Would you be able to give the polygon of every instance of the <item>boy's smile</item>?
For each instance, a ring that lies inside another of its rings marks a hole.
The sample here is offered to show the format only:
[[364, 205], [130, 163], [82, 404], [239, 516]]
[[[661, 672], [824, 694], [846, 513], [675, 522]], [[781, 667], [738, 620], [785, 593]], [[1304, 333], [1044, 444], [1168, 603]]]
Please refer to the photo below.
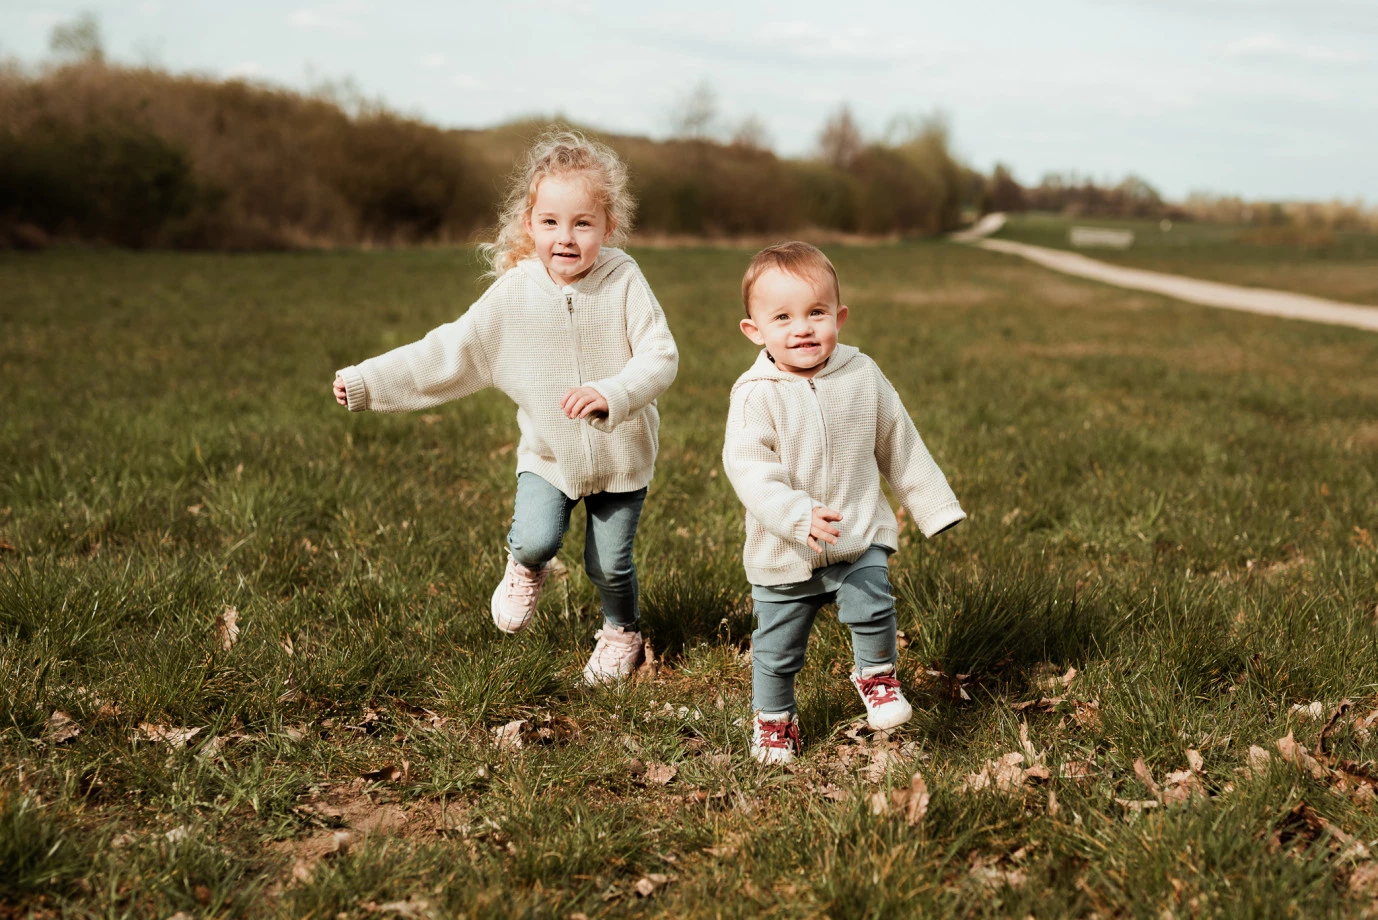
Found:
[[610, 224], [605, 207], [592, 195], [587, 181], [577, 174], [548, 176], [539, 182], [526, 228], [535, 245], [536, 254], [557, 286], [571, 284], [586, 275], [596, 260], [603, 242], [615, 228]]
[[779, 370], [804, 378], [811, 378], [824, 367], [837, 345], [838, 333], [848, 314], [848, 307], [837, 302], [832, 284], [794, 275], [773, 267], [762, 273], [752, 286], [748, 318], [742, 320], [740, 325], [744, 334], [757, 345], [764, 346]]

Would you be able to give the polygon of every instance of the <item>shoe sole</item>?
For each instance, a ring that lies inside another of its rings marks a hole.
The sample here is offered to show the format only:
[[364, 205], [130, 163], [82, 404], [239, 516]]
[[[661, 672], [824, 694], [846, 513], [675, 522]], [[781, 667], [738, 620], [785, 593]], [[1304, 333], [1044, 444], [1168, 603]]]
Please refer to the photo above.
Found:
[[490, 612], [495, 626], [502, 632], [509, 635], [515, 634], [525, 629], [530, 623], [532, 618], [528, 618], [515, 627], [509, 628], [503, 625], [503, 621], [507, 618], [500, 612], [499, 599], [503, 586], [501, 582], [495, 590], [490, 603]]

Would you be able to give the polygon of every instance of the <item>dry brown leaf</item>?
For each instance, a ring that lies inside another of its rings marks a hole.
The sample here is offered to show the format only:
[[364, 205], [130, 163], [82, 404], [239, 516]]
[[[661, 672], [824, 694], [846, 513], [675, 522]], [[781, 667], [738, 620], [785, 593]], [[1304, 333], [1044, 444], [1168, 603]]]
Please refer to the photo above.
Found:
[[1031, 711], [1035, 712], [1048, 713], [1056, 711], [1057, 707], [1066, 702], [1067, 697], [1042, 697], [1032, 700], [1011, 704], [1012, 711], [1019, 712]]
[[1054, 790], [1050, 789], [1048, 793], [1047, 810], [1047, 814], [1051, 817], [1056, 817], [1059, 811], [1059, 804]]
[[644, 778], [646, 782], [658, 785], [667, 785], [676, 777], [678, 772], [677, 767], [671, 764], [653, 763], [646, 766]]
[[203, 730], [201, 727], [187, 728], [175, 728], [167, 726], [141, 722], [138, 726], [139, 735], [147, 741], [164, 743], [173, 748], [185, 747], [189, 741]]
[[396, 781], [403, 778], [405, 771], [400, 767], [393, 765], [386, 765], [380, 768], [361, 774], [360, 778], [367, 782], [383, 783]]
[[1316, 755], [1324, 755], [1328, 739], [1340, 726], [1344, 717], [1352, 706], [1352, 702], [1346, 698], [1338, 704], [1320, 733], [1315, 749]]
[[240, 629], [237, 622], [238, 618], [237, 608], [231, 606], [225, 606], [222, 612], [215, 617], [215, 626], [222, 650], [229, 651], [238, 640]]
[[1256, 774], [1262, 774], [1266, 771], [1271, 760], [1271, 756], [1267, 750], [1257, 745], [1251, 745], [1248, 752], [1249, 765], [1249, 769]]
[[1164, 804], [1181, 804], [1193, 797], [1204, 797], [1206, 793], [1203, 781], [1198, 773], [1190, 770], [1173, 772], [1168, 775], [1164, 783], [1161, 794], [1161, 798]]
[[1321, 719], [1324, 714], [1324, 704], [1320, 701], [1314, 701], [1310, 703], [1297, 703], [1292, 705], [1289, 712], [1303, 721], [1313, 721]]
[[1313, 756], [1294, 740], [1293, 732], [1289, 731], [1287, 735], [1275, 743], [1284, 761], [1303, 769], [1316, 779], [1326, 779], [1330, 773]]
[[1087, 760], [1072, 760], [1066, 761], [1060, 765], [1059, 774], [1063, 778], [1075, 780], [1080, 782], [1089, 781], [1096, 773], [1094, 762], [1088, 758]]
[[1022, 787], [1027, 773], [1021, 766], [1025, 757], [1020, 752], [1010, 752], [997, 759], [986, 761], [981, 770], [967, 775], [964, 782], [964, 790], [973, 792], [991, 788], [1001, 792], [1010, 792]]
[[871, 752], [870, 761], [862, 773], [864, 779], [872, 784], [881, 782], [892, 766], [900, 765], [903, 761], [898, 752], [890, 747], [881, 747]]
[[1099, 705], [1098, 701], [1075, 701], [1072, 717], [1079, 727], [1089, 730], [1099, 729], [1101, 722]]
[[995, 888], [1003, 887], [1018, 888], [1022, 887], [1026, 880], [1026, 874], [1020, 869], [1002, 869], [996, 866], [988, 865], [979, 860], [974, 862], [969, 873], [972, 878], [988, 887]]
[[930, 801], [930, 795], [927, 785], [920, 773], [917, 772], [913, 774], [905, 805], [906, 811], [906, 823], [912, 827], [917, 825], [926, 815]]
[[1020, 744], [1022, 750], [1030, 765], [1042, 762], [1042, 754], [1036, 751], [1029, 738], [1028, 725], [1026, 721], [1021, 721], [1019, 730]]
[[429, 916], [430, 905], [429, 901], [416, 895], [412, 895], [406, 901], [395, 901], [380, 903], [370, 901], [362, 903], [360, 907], [367, 912], [371, 913], [386, 914], [410, 920]]
[[1162, 798], [1162, 793], [1150, 770], [1145, 763], [1141, 756], [1133, 763], [1133, 769], [1136, 776], [1149, 792], [1153, 796], [1160, 799]]
[[530, 723], [524, 719], [512, 721], [504, 725], [493, 729], [494, 743], [499, 750], [506, 751], [516, 751], [522, 747], [524, 731]]
[[1133, 811], [1144, 811], [1160, 807], [1160, 802], [1156, 800], [1129, 800], [1118, 798], [1114, 800], [1122, 806]]
[[634, 885], [634, 891], [640, 897], [649, 897], [658, 889], [669, 883], [673, 879], [669, 876], [661, 873], [650, 873], [637, 881]]
[[1052, 690], [1064, 689], [1070, 685], [1079, 672], [1073, 667], [1069, 667], [1065, 673], [1059, 676], [1053, 676], [1039, 681], [1038, 686], [1043, 689]]
[[45, 723], [44, 738], [54, 744], [61, 744], [78, 736], [83, 728], [68, 714], [62, 711], [54, 711]]
[[1203, 772], [1204, 766], [1204, 761], [1202, 755], [1194, 749], [1188, 748], [1186, 754], [1190, 770], [1198, 773]]
[[1369, 863], [1355, 868], [1350, 875], [1348, 885], [1351, 892], [1356, 895], [1373, 897], [1378, 896], [1378, 863]]

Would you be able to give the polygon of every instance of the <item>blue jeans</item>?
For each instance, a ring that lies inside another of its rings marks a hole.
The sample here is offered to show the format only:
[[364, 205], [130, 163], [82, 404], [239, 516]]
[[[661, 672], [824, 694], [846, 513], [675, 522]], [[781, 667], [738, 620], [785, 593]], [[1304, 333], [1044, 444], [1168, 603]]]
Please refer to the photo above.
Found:
[[753, 636], [753, 708], [765, 712], [795, 711], [796, 707], [794, 682], [796, 675], [804, 665], [807, 642], [816, 615], [823, 606], [835, 600], [838, 606], [838, 619], [852, 630], [855, 670], [896, 663], [897, 659], [896, 640], [896, 615], [886, 567], [882, 564], [852, 569], [834, 591], [790, 599], [768, 600], [757, 597], [754, 601], [754, 611], [758, 624]]
[[[621, 493], [606, 492], [589, 495], [583, 498], [587, 516], [587, 528], [584, 561], [587, 574], [601, 595], [605, 624], [636, 629], [639, 621], [638, 588], [633, 557], [633, 543], [647, 488]], [[536, 473], [521, 472], [518, 476], [513, 522], [507, 540], [513, 559], [530, 568], [536, 568], [556, 556], [569, 526], [571, 512], [580, 500], [572, 500]]]

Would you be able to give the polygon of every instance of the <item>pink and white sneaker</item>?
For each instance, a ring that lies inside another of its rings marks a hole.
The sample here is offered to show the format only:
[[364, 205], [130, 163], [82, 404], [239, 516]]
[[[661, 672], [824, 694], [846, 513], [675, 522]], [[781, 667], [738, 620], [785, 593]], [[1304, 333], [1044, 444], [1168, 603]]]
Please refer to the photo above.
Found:
[[893, 664], [862, 669], [859, 673], [854, 671], [851, 675], [851, 680], [866, 706], [868, 726], [874, 730], [887, 730], [901, 725], [912, 717], [912, 707], [903, 695]]
[[758, 762], [768, 765], [782, 765], [792, 763], [800, 751], [800, 740], [797, 719], [793, 712], [757, 712], [754, 717], [750, 754]]
[[541, 588], [550, 570], [549, 562], [536, 569], [531, 569], [517, 562], [509, 555], [503, 580], [496, 588], [492, 597], [491, 610], [493, 621], [499, 630], [510, 634], [518, 632], [528, 626], [534, 615]]
[[583, 680], [590, 685], [611, 682], [629, 675], [644, 661], [644, 642], [640, 631], [606, 625], [595, 634], [597, 643], [583, 671]]

